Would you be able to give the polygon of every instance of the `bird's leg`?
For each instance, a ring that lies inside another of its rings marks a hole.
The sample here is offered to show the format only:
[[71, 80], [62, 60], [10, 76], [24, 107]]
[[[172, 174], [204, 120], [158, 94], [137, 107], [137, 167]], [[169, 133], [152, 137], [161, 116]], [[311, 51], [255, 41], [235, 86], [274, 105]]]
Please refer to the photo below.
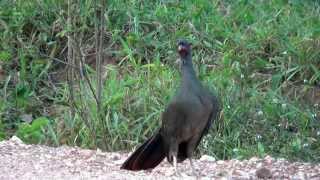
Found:
[[196, 148], [198, 143], [198, 139], [201, 137], [198, 136], [196, 136], [192, 138], [188, 144], [187, 153], [188, 158], [190, 162], [190, 166], [192, 171], [192, 174], [196, 177], [200, 176], [199, 175], [195, 168], [194, 163], [193, 165], [192, 155], [193, 157], [193, 152]]
[[175, 156], [173, 156], [173, 164], [175, 172], [176, 177], [177, 176], [180, 176], [180, 174], [178, 170], [177, 163], [177, 157]]
[[171, 139], [169, 154], [169, 156], [173, 163], [175, 174], [176, 176], [180, 176], [180, 174], [178, 170], [177, 163], [178, 148], [178, 144], [176, 140], [177, 139]]
[[198, 175], [195, 169], [192, 158], [190, 156], [189, 159], [190, 165], [192, 172], [192, 174], [197, 177]]

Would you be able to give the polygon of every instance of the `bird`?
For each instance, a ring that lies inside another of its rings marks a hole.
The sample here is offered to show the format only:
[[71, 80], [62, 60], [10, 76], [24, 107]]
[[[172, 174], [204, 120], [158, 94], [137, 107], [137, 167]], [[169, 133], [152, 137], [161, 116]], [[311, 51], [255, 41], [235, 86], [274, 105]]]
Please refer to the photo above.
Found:
[[176, 175], [181, 174], [178, 170], [177, 163], [189, 159], [192, 172], [195, 176], [197, 174], [194, 167], [192, 157], [203, 136], [207, 134], [213, 121], [217, 120], [221, 110], [220, 100], [217, 96], [202, 85], [197, 76], [193, 66], [192, 57], [192, 50], [191, 43], [185, 40], [179, 40], [177, 44], [178, 48], [177, 49], [179, 56], [180, 64], [181, 84], [175, 95], [171, 100], [161, 115], [161, 127], [148, 139], [131, 154], [122, 165], [121, 169], [136, 171], [150, 169], [154, 168], [166, 157], [169, 163], [173, 164]]

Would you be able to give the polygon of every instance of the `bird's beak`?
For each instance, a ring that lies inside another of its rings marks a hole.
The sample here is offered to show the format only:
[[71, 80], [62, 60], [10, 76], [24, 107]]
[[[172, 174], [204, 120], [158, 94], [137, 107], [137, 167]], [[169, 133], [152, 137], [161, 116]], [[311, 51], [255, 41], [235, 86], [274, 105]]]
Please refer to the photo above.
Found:
[[187, 51], [187, 47], [183, 45], [179, 45], [178, 47], [178, 51], [179, 53], [182, 52], [186, 52]]
[[183, 45], [179, 45], [178, 48], [178, 52], [185, 51], [188, 49], [184, 46]]

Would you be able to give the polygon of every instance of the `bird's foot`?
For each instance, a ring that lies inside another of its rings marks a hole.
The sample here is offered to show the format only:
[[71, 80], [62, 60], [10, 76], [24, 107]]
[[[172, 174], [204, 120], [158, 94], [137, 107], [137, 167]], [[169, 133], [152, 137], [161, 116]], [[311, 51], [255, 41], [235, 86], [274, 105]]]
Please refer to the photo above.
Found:
[[178, 170], [177, 163], [177, 159], [174, 155], [173, 160], [173, 164], [176, 177], [177, 176], [181, 176], [180, 172]]

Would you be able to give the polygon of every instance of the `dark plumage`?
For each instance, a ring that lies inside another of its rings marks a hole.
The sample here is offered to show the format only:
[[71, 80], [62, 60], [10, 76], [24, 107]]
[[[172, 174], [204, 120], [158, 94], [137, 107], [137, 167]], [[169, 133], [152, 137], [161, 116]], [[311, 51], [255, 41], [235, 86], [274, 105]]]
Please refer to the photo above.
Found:
[[203, 136], [207, 134], [213, 120], [218, 118], [218, 115], [220, 111], [220, 105], [217, 97], [204, 88], [196, 76], [192, 62], [191, 45], [186, 41], [183, 40], [178, 42], [178, 52], [180, 56], [181, 64], [181, 85], [175, 97], [171, 101], [163, 113], [161, 118], [162, 120], [162, 125], [159, 131], [139, 147], [123, 164], [121, 168], [129, 170], [142, 170], [156, 167], [166, 156], [169, 162], [173, 164], [177, 173], [177, 163], [189, 158], [192, 170], [194, 170], [191, 158], [196, 148], [199, 144]]

